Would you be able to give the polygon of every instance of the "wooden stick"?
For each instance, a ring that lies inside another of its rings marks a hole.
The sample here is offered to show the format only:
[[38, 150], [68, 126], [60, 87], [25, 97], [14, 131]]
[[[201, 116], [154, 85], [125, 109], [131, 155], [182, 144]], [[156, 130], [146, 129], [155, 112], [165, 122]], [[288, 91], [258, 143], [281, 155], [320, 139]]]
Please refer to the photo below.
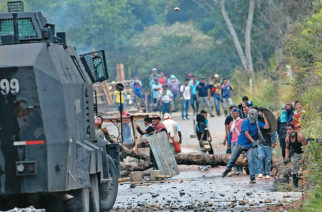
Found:
[[124, 178], [120, 178], [119, 177], [118, 182], [121, 182], [130, 181], [130, 177], [126, 177]]

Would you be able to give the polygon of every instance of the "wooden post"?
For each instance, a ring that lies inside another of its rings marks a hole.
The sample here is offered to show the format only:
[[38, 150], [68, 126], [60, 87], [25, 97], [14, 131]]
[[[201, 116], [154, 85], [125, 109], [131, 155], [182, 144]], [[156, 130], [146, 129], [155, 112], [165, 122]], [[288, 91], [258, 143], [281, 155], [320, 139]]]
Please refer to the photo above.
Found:
[[118, 64], [116, 65], [117, 73], [118, 81], [121, 82], [125, 80], [124, 73], [124, 65], [122, 64]]
[[114, 105], [114, 103], [111, 97], [109, 90], [109, 86], [107, 82], [105, 81], [102, 82], [102, 87], [108, 103], [110, 105]]

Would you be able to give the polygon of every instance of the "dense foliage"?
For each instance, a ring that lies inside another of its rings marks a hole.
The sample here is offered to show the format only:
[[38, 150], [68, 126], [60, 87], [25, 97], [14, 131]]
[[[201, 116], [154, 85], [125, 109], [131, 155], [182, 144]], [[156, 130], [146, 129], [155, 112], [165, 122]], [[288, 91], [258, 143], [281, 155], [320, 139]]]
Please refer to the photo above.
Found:
[[[215, 11], [208, 13], [191, 0], [138, 0], [134, 1], [128, 0], [81, 0], [77, 1], [71, 0], [24, 0], [26, 10], [42, 10], [49, 21], [56, 24], [57, 31], [67, 31], [68, 41], [82, 53], [94, 49], [103, 49], [107, 50], [108, 65], [112, 76], [111, 80], [115, 79], [115, 68], [117, 63], [124, 63], [127, 79], [137, 74], [145, 81], [153, 66], [164, 72], [180, 73], [178, 77], [183, 79], [184, 73], [191, 72], [209, 77], [216, 72], [225, 77], [229, 76], [234, 70], [239, 69], [241, 65], [231, 38], [221, 14], [220, 9], [213, 0], [207, 2], [214, 4]], [[268, 60], [276, 54], [276, 50], [281, 48], [279, 33], [285, 31], [284, 21], [275, 28], [276, 20], [285, 20], [280, 14], [290, 14], [287, 19], [294, 20], [293, 13], [304, 14], [306, 10], [294, 11], [294, 4], [301, 6], [302, 0], [286, 0], [283, 4], [276, 0], [269, 0], [256, 2], [252, 32], [252, 51], [255, 71], [270, 69]], [[244, 1], [226, 1], [226, 9], [234, 26], [239, 38], [243, 40], [245, 24], [247, 18], [248, 6]], [[0, 0], [0, 11], [6, 11], [5, 0]], [[181, 7], [180, 12], [172, 9], [177, 6]], [[288, 13], [283, 12], [284, 8], [288, 10]]]
[[[314, 4], [315, 8], [315, 12], [311, 16], [296, 24], [294, 24], [293, 29], [288, 35], [287, 40], [286, 50], [289, 54], [289, 58], [296, 67], [297, 71], [296, 72], [297, 75], [293, 83], [294, 95], [301, 100], [304, 105], [306, 112], [304, 118], [303, 133], [307, 136], [315, 139], [322, 138], [322, 133], [321, 129], [322, 125], [322, 35], [322, 1], [318, 1]], [[314, 192], [310, 196], [309, 200], [304, 203], [302, 210], [311, 211], [317, 208], [321, 208], [322, 190], [321, 186], [322, 180], [322, 157], [321, 159], [322, 149], [321, 143], [314, 141], [308, 145], [305, 155], [306, 160], [304, 165], [305, 169], [306, 189], [312, 190], [313, 188]]]

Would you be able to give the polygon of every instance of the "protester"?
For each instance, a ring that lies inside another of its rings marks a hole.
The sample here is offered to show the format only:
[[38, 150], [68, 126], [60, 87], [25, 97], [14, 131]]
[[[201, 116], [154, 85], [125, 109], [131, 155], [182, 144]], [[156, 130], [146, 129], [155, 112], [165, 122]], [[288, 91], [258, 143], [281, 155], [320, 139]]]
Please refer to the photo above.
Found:
[[191, 96], [191, 89], [189, 85], [189, 79], [186, 79], [184, 85], [181, 85], [180, 90], [181, 97], [182, 101], [182, 119], [185, 120], [185, 119], [189, 120], [189, 111]]
[[168, 134], [170, 145], [173, 150], [175, 150], [174, 144], [175, 142], [181, 144], [182, 144], [182, 135], [179, 127], [176, 121], [173, 120], [171, 115], [169, 113], [165, 113], [164, 116], [163, 123], [166, 127]]
[[144, 95], [142, 91], [142, 84], [140, 80], [136, 79], [134, 82], [132, 87], [133, 91], [134, 99], [134, 103], [140, 102], [141, 104], [143, 103], [142, 99], [144, 98]]
[[233, 104], [231, 97], [231, 90], [233, 90], [233, 88], [229, 83], [228, 84], [226, 79], [223, 79], [223, 82], [221, 88], [221, 101], [222, 101], [225, 114], [227, 117], [227, 107]]
[[135, 75], [134, 78], [133, 86], [135, 83], [139, 83], [139, 84], [142, 88], [142, 84], [141, 80], [140, 80], [138, 75]]
[[264, 120], [265, 124], [259, 121], [258, 120], [258, 111], [252, 108], [249, 112], [249, 117], [243, 121], [242, 125], [241, 132], [238, 138], [237, 144], [233, 151], [232, 156], [229, 161], [227, 165], [226, 169], [222, 175], [222, 177], [225, 177], [231, 170], [242, 151], [245, 151], [246, 153], [250, 175], [250, 183], [252, 184], [256, 183], [255, 177], [254, 154], [254, 148], [258, 147], [258, 143], [256, 141], [258, 138], [258, 128], [270, 129], [270, 126], [266, 118], [264, 113], [260, 113]]
[[162, 71], [160, 74], [160, 78], [158, 79], [160, 83], [162, 86], [167, 83], [167, 78]]
[[161, 96], [162, 87], [157, 78], [155, 76], [155, 78], [152, 84], [151, 83], [152, 96], [153, 100], [153, 104], [155, 104], [155, 111], [160, 110], [160, 107], [159, 100]]
[[179, 110], [177, 108], [177, 99], [180, 94], [180, 90], [181, 82], [173, 75], [171, 75], [170, 78], [170, 82], [168, 83], [168, 87], [171, 92], [172, 92], [173, 96], [173, 102], [175, 109], [175, 111]]
[[119, 112], [120, 111], [126, 109], [124, 108], [125, 104], [124, 105], [125, 101], [124, 102], [126, 94], [124, 90], [120, 92], [121, 91], [117, 91], [115, 88], [114, 95], [114, 100], [117, 104]]
[[[239, 111], [237, 108], [233, 108], [231, 112], [231, 116], [233, 119], [234, 120], [229, 123], [229, 132], [231, 136], [229, 137], [231, 138], [229, 144], [230, 142], [230, 146], [232, 153], [233, 151], [237, 145], [238, 138], [241, 131], [241, 128], [243, 120], [239, 116]], [[242, 173], [242, 167], [239, 166], [235, 166], [236, 175], [238, 175]]]
[[305, 110], [302, 110], [302, 108], [301, 104], [297, 99], [294, 104], [295, 110], [293, 115], [293, 119], [292, 123], [294, 126], [296, 131], [299, 131], [301, 128], [301, 124], [302, 118], [305, 112]]
[[154, 81], [156, 75], [157, 79], [161, 78], [159, 77], [161, 76], [157, 73], [157, 69], [155, 68], [154, 68], [153, 67], [152, 72], [149, 77], [149, 81], [150, 83]]
[[286, 121], [287, 125], [288, 123], [292, 123], [293, 119], [294, 112], [293, 107], [291, 103], [287, 103], [285, 106], [286, 112]]
[[193, 74], [189, 73], [187, 74], [187, 78], [189, 81], [189, 83], [192, 78], [192, 75]]
[[229, 108], [229, 115], [226, 117], [224, 125], [225, 125], [225, 138], [223, 144], [224, 145], [226, 145], [228, 140], [229, 134], [229, 125], [232, 120], [233, 122], [233, 119], [231, 115], [232, 110], [235, 108], [237, 108], [237, 106], [235, 105], [231, 105]]
[[258, 169], [259, 175], [258, 173], [258, 178], [262, 178], [264, 174], [265, 178], [266, 179], [270, 179], [270, 175], [272, 158], [272, 148], [275, 148], [277, 138], [277, 134], [269, 134], [267, 130], [263, 129], [265, 130], [261, 130], [262, 136], [263, 136], [263, 140], [260, 140], [257, 152], [258, 152]]
[[302, 146], [308, 145], [307, 144], [307, 142], [303, 134], [296, 132], [295, 129], [294, 125], [291, 123], [289, 123], [286, 128], [287, 134], [287, 136], [285, 140], [286, 144], [286, 156], [284, 160], [284, 164], [287, 164], [290, 160], [289, 153], [290, 155], [290, 148], [291, 146], [294, 151], [294, 152], [292, 156], [292, 160], [291, 173], [293, 181], [294, 188], [298, 188], [298, 178], [299, 180], [298, 173], [299, 169], [302, 162], [303, 153]]
[[114, 142], [109, 133], [107, 129], [106, 128], [102, 128], [103, 121], [103, 117], [99, 116], [98, 115], [95, 119], [95, 123], [94, 121], [95, 127], [95, 132], [96, 136], [97, 136], [104, 140], [108, 143], [112, 143]]
[[194, 116], [197, 112], [198, 114], [199, 108], [199, 102], [197, 100], [197, 95], [196, 97], [197, 89], [198, 84], [199, 86], [199, 81], [197, 80], [196, 79], [195, 75], [192, 75], [192, 79], [189, 81], [189, 85], [191, 89], [191, 105], [193, 110], [193, 114]]
[[200, 80], [198, 87], [197, 85], [197, 90], [196, 95], [197, 99], [201, 106], [201, 110], [204, 110], [205, 108], [206, 105], [208, 109], [208, 111], [211, 115], [211, 117], [214, 117], [213, 111], [211, 110], [210, 101], [209, 103], [210, 97], [209, 86], [206, 84], [203, 77], [202, 77], [198, 80]]
[[168, 85], [166, 83], [163, 87], [163, 88], [160, 100], [161, 109], [163, 116], [166, 113], [171, 113], [171, 104], [173, 101], [173, 95], [171, 91], [171, 90], [168, 89]]
[[219, 80], [218, 82], [219, 75], [217, 74], [215, 74], [212, 79], [213, 79], [212, 83], [209, 86], [209, 90], [210, 88], [211, 95], [214, 99], [215, 109], [216, 107], [217, 116], [220, 116], [220, 106], [219, 106], [221, 102], [221, 86]]
[[247, 96], [243, 96], [242, 98], [242, 102], [245, 103], [246, 106], [248, 107], [252, 107], [253, 106], [253, 102], [250, 100], [249, 99]]
[[281, 114], [277, 119], [277, 131], [279, 139], [280, 145], [282, 152], [283, 161], [285, 158], [285, 147], [286, 149], [285, 139], [287, 135], [286, 130], [287, 121], [286, 118], [286, 112], [285, 105], [282, 105], [281, 108]]
[[155, 130], [152, 126], [152, 119], [148, 117], [147, 117], [143, 119], [145, 120], [144, 121], [145, 127], [146, 127], [144, 131], [142, 131], [139, 125], [136, 125], [136, 128], [139, 133], [139, 134], [144, 135], [147, 137], [148, 136], [152, 134]]

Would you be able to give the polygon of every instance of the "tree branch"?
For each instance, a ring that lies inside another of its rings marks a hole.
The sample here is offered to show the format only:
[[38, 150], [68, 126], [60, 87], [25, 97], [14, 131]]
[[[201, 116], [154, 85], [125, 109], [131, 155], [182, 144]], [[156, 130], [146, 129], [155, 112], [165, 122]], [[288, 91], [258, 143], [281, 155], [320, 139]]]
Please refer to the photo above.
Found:
[[246, 25], [245, 38], [245, 51], [247, 63], [247, 71], [253, 74], [253, 65], [251, 51], [251, 30], [253, 21], [254, 9], [255, 4], [255, 0], [250, 0], [249, 7], [248, 16]]
[[[233, 41], [234, 44], [237, 51], [237, 53], [240, 59], [244, 69], [246, 71], [248, 70], [246, 57], [245, 56], [239, 41], [238, 37], [234, 28], [226, 12], [225, 7], [225, 0], [221, 0], [220, 2], [221, 12], [222, 14], [229, 31], [232, 37]], [[213, 1], [217, 2], [215, 0]]]

